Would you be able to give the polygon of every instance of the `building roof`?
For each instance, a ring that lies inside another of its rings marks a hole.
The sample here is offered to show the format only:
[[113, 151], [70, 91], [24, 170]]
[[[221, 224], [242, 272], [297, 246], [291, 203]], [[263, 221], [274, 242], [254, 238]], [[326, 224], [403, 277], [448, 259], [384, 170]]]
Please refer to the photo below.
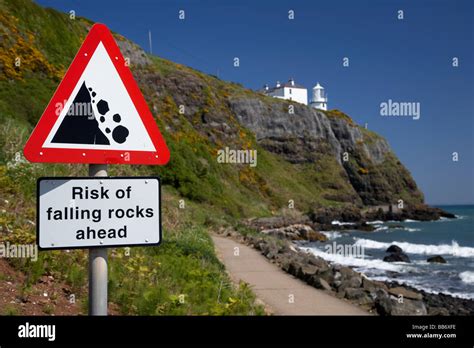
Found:
[[[296, 88], [305, 89], [307, 88], [303, 86], [296, 83], [295, 83], [292, 85], [289, 81], [287, 82], [282, 84], [281, 83], [279, 88], [289, 87], [290, 88]], [[279, 89], [276, 87], [274, 87], [274, 89]]]
[[258, 92], [265, 93], [269, 93], [282, 88], [288, 88], [303, 89], [307, 89], [307, 88], [303, 86], [296, 83], [291, 84], [291, 78], [288, 82], [284, 83], [280, 83], [280, 85], [279, 87], [273, 86], [274, 87], [269, 87], [267, 91], [265, 88], [258, 90]]

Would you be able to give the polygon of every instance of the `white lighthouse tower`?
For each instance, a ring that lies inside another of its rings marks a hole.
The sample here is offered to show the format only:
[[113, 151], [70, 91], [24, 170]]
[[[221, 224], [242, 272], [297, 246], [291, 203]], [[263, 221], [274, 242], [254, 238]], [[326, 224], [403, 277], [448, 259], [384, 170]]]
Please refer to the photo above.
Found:
[[327, 110], [327, 96], [326, 96], [324, 88], [318, 82], [316, 86], [313, 87], [312, 92], [312, 99], [310, 103], [311, 107], [323, 110]]

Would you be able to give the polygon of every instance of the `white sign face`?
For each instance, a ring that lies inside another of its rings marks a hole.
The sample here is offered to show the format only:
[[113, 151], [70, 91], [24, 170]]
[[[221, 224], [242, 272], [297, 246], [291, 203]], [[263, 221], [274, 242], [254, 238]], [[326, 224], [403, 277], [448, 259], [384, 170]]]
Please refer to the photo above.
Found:
[[152, 151], [156, 150], [136, 108], [132, 101], [103, 44], [99, 43], [88, 64], [72, 93], [70, 99], [56, 106], [58, 118], [42, 147], [49, 148], [68, 148], [141, 151]]
[[37, 241], [40, 249], [69, 249], [73, 248], [123, 246], [140, 245], [158, 245], [161, 240], [160, 183], [158, 178], [142, 177], [125, 177], [110, 178], [106, 177], [74, 178], [38, 178]]

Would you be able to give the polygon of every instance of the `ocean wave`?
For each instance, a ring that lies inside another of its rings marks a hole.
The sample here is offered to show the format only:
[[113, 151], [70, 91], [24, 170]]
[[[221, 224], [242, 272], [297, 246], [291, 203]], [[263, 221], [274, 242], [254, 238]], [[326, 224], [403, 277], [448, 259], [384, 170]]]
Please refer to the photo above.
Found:
[[470, 247], [466, 247], [460, 246], [456, 241], [452, 241], [451, 245], [446, 244], [436, 245], [415, 244], [406, 242], [401, 242], [393, 241], [389, 243], [381, 242], [365, 239], [356, 239], [355, 245], [363, 247], [369, 249], [387, 249], [389, 246], [394, 244], [402, 248], [404, 252], [409, 253], [415, 254], [436, 255], [450, 255], [460, 257], [470, 257], [474, 256], [474, 248]]
[[375, 259], [362, 258], [351, 256], [347, 256], [339, 254], [333, 253], [328, 253], [324, 251], [317, 248], [301, 248], [302, 250], [307, 251], [328, 261], [343, 265], [357, 267], [361, 267], [365, 269], [377, 269], [387, 271], [391, 271], [400, 272], [407, 268], [406, 266], [394, 263], [390, 263]]
[[355, 225], [355, 223], [353, 222], [341, 222], [337, 220], [335, 220], [330, 223], [333, 225]]
[[366, 222], [367, 224], [372, 225], [380, 225], [384, 223], [385, 222], [378, 220], [374, 220], [376, 221], [370, 221]]
[[374, 231], [376, 232], [386, 230], [388, 230], [389, 227], [387, 226], [378, 226]]
[[322, 231], [321, 233], [325, 235], [328, 239], [329, 240], [333, 240], [341, 237], [343, 235], [340, 232], [336, 231]]
[[403, 222], [421, 222], [418, 220], [408, 219], [404, 219], [406, 220], [403, 220]]
[[403, 229], [409, 232], [416, 232], [421, 231], [421, 229], [417, 228], [405, 228]]
[[470, 284], [474, 284], [474, 272], [470, 271], [465, 271], [461, 273], [460, 272], [459, 276], [464, 283]]

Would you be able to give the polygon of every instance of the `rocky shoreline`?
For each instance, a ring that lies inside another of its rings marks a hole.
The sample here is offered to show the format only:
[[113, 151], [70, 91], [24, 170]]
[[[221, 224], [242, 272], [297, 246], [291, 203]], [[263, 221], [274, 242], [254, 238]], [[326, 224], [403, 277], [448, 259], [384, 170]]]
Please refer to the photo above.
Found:
[[[383, 282], [372, 280], [349, 267], [330, 263], [299, 248], [297, 243], [304, 241], [325, 241], [326, 235], [315, 231], [310, 218], [306, 217], [296, 219], [285, 217], [273, 217], [249, 221], [247, 225], [258, 232], [244, 235], [232, 229], [225, 229], [219, 232], [240, 242], [254, 247], [271, 262], [276, 264], [284, 270], [314, 287], [331, 293], [336, 297], [347, 300], [363, 308], [371, 313], [385, 316], [402, 315], [474, 315], [474, 300], [463, 299], [444, 294], [434, 294], [392, 281]], [[395, 247], [390, 251], [390, 256], [404, 255], [402, 251]]]
[[287, 226], [298, 224], [310, 225], [315, 231], [354, 230], [365, 231], [370, 232], [376, 229], [370, 222], [375, 221], [393, 222], [395, 227], [397, 222], [401, 222], [406, 220], [427, 221], [435, 221], [444, 218], [454, 219], [456, 216], [439, 208], [431, 207], [424, 204], [417, 205], [398, 210], [382, 207], [377, 209], [365, 210], [359, 207], [351, 205], [343, 207], [316, 208], [305, 214], [289, 216], [277, 216], [265, 218], [251, 219], [247, 222], [248, 226], [259, 231], [269, 229], [281, 228]]

